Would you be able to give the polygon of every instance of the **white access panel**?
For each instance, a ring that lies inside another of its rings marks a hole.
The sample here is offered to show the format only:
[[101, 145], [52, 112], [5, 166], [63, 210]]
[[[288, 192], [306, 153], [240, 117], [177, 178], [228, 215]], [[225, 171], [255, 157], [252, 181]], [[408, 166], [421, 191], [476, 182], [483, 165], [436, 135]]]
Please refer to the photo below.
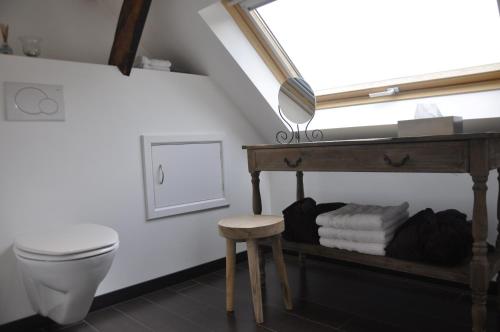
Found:
[[194, 137], [176, 136], [142, 135], [143, 145], [144, 171], [146, 193], [147, 219], [153, 219], [178, 214], [224, 206], [228, 205], [225, 195], [224, 188], [223, 144], [221, 136], [211, 135], [198, 136]]

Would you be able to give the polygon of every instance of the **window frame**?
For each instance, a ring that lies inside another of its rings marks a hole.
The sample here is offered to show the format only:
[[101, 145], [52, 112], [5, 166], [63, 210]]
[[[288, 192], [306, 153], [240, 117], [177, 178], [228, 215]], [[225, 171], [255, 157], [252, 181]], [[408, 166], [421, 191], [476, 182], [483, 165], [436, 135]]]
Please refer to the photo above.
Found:
[[[319, 91], [317, 95], [317, 104], [316, 109], [329, 109], [341, 107], [420, 98], [496, 90], [500, 88], [500, 63], [492, 64], [433, 73], [359, 84]], [[234, 4], [229, 0], [221, 0], [223, 5], [280, 84], [290, 77], [301, 77], [300, 73], [260, 16], [257, 11], [250, 11], [238, 4]], [[393, 95], [371, 98], [368, 94], [382, 92], [393, 87], [399, 87], [399, 92]]]

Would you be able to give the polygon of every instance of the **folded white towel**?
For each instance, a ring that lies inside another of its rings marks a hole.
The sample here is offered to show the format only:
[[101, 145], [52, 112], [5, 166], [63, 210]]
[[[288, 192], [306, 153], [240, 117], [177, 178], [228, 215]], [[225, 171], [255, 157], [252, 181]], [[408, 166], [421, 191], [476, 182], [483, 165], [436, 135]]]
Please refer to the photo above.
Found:
[[159, 67], [151, 65], [145, 65], [141, 68], [145, 69], [161, 71], [166, 71], [170, 72], [171, 70], [171, 68], [169, 67]]
[[385, 245], [391, 241], [397, 228], [407, 220], [410, 215], [406, 212], [394, 223], [389, 225], [386, 229], [380, 230], [373, 230], [373, 231], [345, 229], [340, 229], [332, 227], [323, 226], [318, 229], [318, 233], [320, 237], [330, 239], [334, 239], [357, 242], [364, 243], [379, 243]]
[[135, 66], [139, 68], [150, 69], [161, 70], [170, 71], [172, 64], [171, 62], [167, 60], [155, 59], [151, 59], [145, 56], [141, 56], [136, 58], [135, 62]]
[[342, 229], [365, 230], [383, 230], [388, 228], [400, 219], [403, 214], [407, 213], [408, 206], [410, 205], [406, 202], [398, 206], [388, 206], [384, 207], [380, 206], [360, 205], [351, 203], [339, 209], [319, 215], [316, 219], [316, 223], [321, 226], [327, 226]]
[[385, 256], [385, 244], [375, 243], [360, 243], [356, 242], [333, 239], [320, 238], [320, 244], [324, 246], [332, 248], [336, 248], [350, 251], [354, 251], [367, 254]]
[[172, 63], [168, 60], [154, 59], [149, 59], [148, 58], [149, 62], [145, 62], [148, 64], [155, 67], [171, 67]]
[[171, 68], [171, 66], [170, 65], [166, 66], [161, 65], [147, 64], [143, 64], [142, 68], [149, 68], [162, 69], [166, 69], [170, 70]]

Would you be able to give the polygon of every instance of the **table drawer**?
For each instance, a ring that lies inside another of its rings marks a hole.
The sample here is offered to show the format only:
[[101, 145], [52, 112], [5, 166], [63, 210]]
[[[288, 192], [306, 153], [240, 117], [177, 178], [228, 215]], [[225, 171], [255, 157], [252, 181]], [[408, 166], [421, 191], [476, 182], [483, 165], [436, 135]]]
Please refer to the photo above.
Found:
[[315, 171], [338, 171], [397, 172], [468, 172], [468, 142], [456, 142], [407, 143], [389, 144], [359, 144], [355, 146], [347, 145], [296, 147], [289, 147], [266, 149], [257, 149], [249, 150], [250, 170], [279, 171], [292, 170]]

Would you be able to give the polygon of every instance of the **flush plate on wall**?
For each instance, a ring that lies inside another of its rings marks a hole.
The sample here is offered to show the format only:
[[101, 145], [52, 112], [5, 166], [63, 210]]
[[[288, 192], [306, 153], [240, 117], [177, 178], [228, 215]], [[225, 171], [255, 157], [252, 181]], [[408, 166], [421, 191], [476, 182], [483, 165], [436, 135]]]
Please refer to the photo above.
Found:
[[12, 82], [4, 82], [4, 93], [6, 112], [6, 119], [13, 121], [64, 121], [65, 117], [63, 94], [63, 85], [55, 85], [28, 83]]

